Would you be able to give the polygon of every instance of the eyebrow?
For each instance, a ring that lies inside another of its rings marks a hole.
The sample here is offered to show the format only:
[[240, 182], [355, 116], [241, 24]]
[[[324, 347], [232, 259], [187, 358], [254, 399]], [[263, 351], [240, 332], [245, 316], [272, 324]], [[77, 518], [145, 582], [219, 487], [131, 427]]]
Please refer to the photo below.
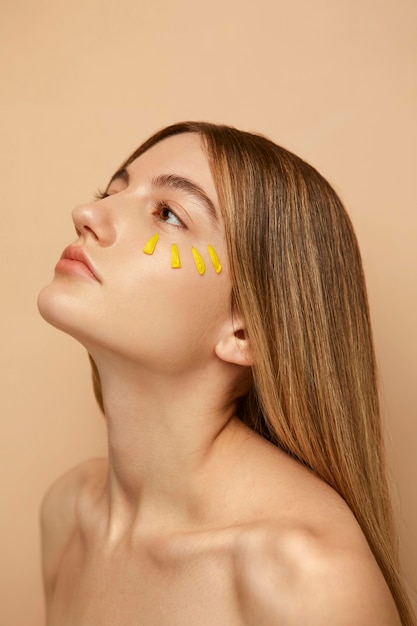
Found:
[[218, 217], [214, 205], [203, 189], [197, 184], [187, 178], [173, 174], [162, 174], [152, 178], [151, 183], [152, 187], [157, 188], [168, 188], [182, 191], [193, 197], [204, 206], [214, 224], [218, 224]]
[[[214, 225], [218, 226], [218, 216], [214, 204], [202, 188], [196, 183], [187, 178], [173, 174], [161, 174], [151, 179], [151, 185], [153, 189], [167, 188], [182, 191], [193, 197], [203, 205]], [[129, 173], [126, 168], [122, 168], [115, 173], [112, 177], [107, 188], [116, 180], [121, 180], [129, 185], [130, 178]]]

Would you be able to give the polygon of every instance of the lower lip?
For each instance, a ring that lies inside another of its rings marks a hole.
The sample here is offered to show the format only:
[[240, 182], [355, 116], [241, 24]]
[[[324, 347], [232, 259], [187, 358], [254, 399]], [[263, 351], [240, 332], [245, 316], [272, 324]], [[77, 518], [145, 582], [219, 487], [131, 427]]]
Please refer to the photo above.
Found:
[[92, 272], [86, 264], [81, 261], [65, 258], [59, 260], [55, 268], [56, 271], [61, 273], [68, 274], [78, 275], [90, 278], [91, 279], [97, 280], [96, 276]]

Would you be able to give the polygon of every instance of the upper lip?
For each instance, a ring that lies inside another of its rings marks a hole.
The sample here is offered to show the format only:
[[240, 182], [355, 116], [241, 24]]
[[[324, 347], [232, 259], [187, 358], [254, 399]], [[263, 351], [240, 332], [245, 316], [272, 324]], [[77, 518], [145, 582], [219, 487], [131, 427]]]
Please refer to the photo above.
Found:
[[93, 265], [88, 257], [84, 251], [80, 246], [74, 245], [70, 245], [66, 247], [61, 256], [61, 259], [66, 259], [75, 260], [84, 263], [90, 270], [97, 280], [100, 280], [98, 275]]

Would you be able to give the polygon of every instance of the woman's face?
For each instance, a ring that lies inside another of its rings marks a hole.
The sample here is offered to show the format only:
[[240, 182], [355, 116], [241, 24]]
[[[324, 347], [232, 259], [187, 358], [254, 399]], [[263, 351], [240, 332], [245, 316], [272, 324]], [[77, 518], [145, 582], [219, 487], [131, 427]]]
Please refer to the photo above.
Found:
[[[182, 370], [196, 365], [213, 356], [214, 348], [230, 318], [230, 284], [223, 225], [214, 184], [206, 155], [199, 135], [190, 133], [170, 137], [155, 145], [112, 179], [103, 198], [77, 207], [72, 214], [78, 238], [63, 256], [76, 257], [82, 252], [94, 273], [89, 272], [84, 263], [70, 258], [59, 260], [53, 281], [39, 295], [39, 308], [46, 320], [77, 338], [94, 354], [95, 347], [124, 355], [150, 368]], [[145, 245], [157, 233], [159, 237], [152, 255], [143, 252]], [[215, 250], [222, 266], [221, 272], [210, 259], [208, 245]], [[201, 274], [193, 255], [192, 248], [200, 254], [206, 270]], [[172, 244], [178, 251], [181, 267], [172, 267]]]

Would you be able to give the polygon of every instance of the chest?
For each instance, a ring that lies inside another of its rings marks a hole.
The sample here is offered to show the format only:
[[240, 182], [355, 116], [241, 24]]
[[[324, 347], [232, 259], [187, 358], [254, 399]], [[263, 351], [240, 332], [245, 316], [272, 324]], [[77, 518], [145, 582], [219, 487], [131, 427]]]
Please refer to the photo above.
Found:
[[160, 551], [140, 550], [124, 547], [107, 552], [97, 543], [93, 546], [86, 546], [75, 536], [63, 557], [56, 580], [55, 588], [48, 607], [48, 626], [90, 626], [95, 623], [104, 626], [167, 626], [194, 626], [198, 624], [210, 626], [241, 626], [233, 582], [233, 569], [230, 557], [214, 552], [196, 551], [192, 553], [180, 553], [173, 556]]

